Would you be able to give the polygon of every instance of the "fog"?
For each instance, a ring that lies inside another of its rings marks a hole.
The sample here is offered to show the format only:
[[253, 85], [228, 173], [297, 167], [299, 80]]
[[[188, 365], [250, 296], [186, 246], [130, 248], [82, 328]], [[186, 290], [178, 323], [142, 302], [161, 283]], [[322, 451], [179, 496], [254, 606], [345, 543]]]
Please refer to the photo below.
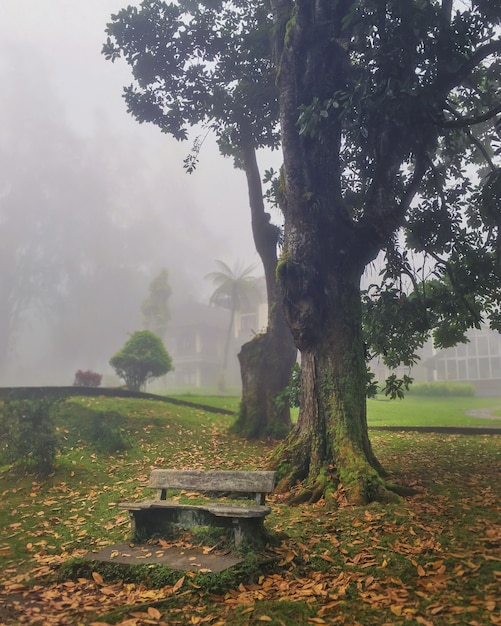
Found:
[[233, 169], [232, 161], [222, 158], [210, 138], [204, 145], [197, 171], [190, 176], [183, 171], [182, 162], [190, 150], [190, 141], [179, 144], [151, 126], [137, 124], [127, 113], [121, 89], [132, 81], [127, 65], [107, 62], [100, 53], [110, 15], [130, 2], [115, 0], [88, 0], [79, 3], [66, 0], [4, 0], [0, 5], [0, 286], [0, 385], [72, 384], [76, 369], [90, 369], [106, 373], [110, 356], [124, 344], [128, 333], [141, 328], [141, 303], [147, 295], [149, 283], [162, 267], [169, 269], [173, 304], [188, 297], [207, 302], [211, 286], [204, 279], [218, 258], [232, 265], [237, 259], [261, 267], [252, 242], [245, 175]]

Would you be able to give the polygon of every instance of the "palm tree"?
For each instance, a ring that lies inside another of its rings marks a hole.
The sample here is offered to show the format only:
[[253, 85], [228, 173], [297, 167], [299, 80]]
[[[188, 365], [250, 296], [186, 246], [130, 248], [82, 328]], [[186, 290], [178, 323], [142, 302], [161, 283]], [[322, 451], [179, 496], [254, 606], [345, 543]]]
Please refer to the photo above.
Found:
[[250, 274], [256, 269], [254, 265], [245, 267], [241, 261], [237, 261], [232, 269], [224, 262], [216, 260], [219, 270], [208, 274], [204, 277], [213, 281], [215, 289], [210, 298], [210, 304], [230, 311], [230, 318], [226, 338], [223, 356], [222, 370], [219, 385], [220, 389], [224, 391], [229, 348], [236, 313], [251, 310], [256, 307], [261, 299], [261, 295], [258, 283], [255, 277]]

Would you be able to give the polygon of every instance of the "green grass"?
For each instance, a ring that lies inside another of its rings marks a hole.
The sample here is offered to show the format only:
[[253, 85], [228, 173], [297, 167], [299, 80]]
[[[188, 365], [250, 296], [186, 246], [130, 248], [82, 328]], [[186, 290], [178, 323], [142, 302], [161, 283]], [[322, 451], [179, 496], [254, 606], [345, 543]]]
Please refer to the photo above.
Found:
[[[408, 396], [401, 400], [389, 400], [382, 398], [368, 400], [368, 418], [369, 426], [493, 426], [501, 427], [501, 398], [452, 397], [444, 398], [437, 398]], [[492, 414], [498, 416], [497, 420], [479, 418], [466, 415], [469, 410], [493, 409]]]
[[[54, 473], [44, 479], [15, 466], [0, 467], [0, 600], [2, 624], [36, 623], [41, 614], [47, 623], [56, 623], [63, 612], [68, 624], [118, 623], [127, 618], [141, 623], [239, 625], [265, 623], [292, 626], [317, 623], [385, 626], [429, 623], [435, 626], [500, 623], [501, 617], [501, 525], [499, 520], [501, 495], [501, 437], [379, 432], [370, 433], [374, 449], [393, 482], [412, 486], [417, 494], [396, 504], [328, 509], [321, 505], [289, 507], [276, 495], [266, 527], [282, 537], [282, 544], [266, 552], [267, 567], [256, 565], [255, 559], [239, 571], [229, 571], [223, 576], [174, 573], [142, 566], [136, 570], [83, 566], [77, 558], [85, 551], [128, 540], [131, 525], [125, 512], [118, 509], [117, 503], [152, 496], [145, 486], [152, 467], [234, 469], [262, 469], [272, 449], [269, 443], [247, 442], [227, 433], [234, 417], [161, 402], [122, 398], [80, 397], [65, 402], [57, 419], [62, 445]], [[461, 419], [461, 411], [501, 405], [498, 399], [446, 399], [408, 398], [401, 402], [371, 401], [368, 407], [381, 411], [381, 425], [413, 420], [423, 424], [430, 420]], [[89, 435], [89, 423], [97, 413], [110, 411], [122, 416], [114, 422], [128, 442], [128, 448], [116, 453], [105, 452]]]
[[[369, 399], [367, 404], [369, 426], [484, 426], [501, 427], [501, 398], [453, 397], [442, 398], [413, 396], [409, 395], [402, 400], [389, 400], [382, 396], [375, 399]], [[237, 412], [240, 401], [240, 396], [197, 395], [193, 393], [173, 396], [180, 399]], [[473, 417], [466, 415], [469, 410], [490, 409], [497, 420]], [[297, 420], [298, 409], [292, 409], [293, 422]]]

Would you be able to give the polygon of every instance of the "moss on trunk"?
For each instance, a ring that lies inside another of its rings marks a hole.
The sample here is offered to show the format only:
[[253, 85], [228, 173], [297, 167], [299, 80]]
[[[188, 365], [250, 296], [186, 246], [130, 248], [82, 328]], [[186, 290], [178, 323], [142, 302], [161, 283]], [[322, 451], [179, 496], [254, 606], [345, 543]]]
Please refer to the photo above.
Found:
[[[291, 502], [318, 500], [321, 495], [331, 495], [339, 488], [350, 502], [360, 504], [375, 500], [392, 500], [396, 497], [383, 480], [384, 471], [374, 455], [368, 436], [365, 390], [365, 358], [361, 324], [359, 275], [345, 267], [334, 273], [325, 294], [315, 294], [310, 288], [309, 309], [307, 316], [303, 307], [287, 305], [287, 315], [296, 334], [296, 339], [303, 347], [301, 354], [301, 403], [298, 423], [285, 442], [275, 452], [270, 464], [279, 472], [279, 487], [283, 492], [291, 489], [300, 481], [304, 481], [300, 490], [292, 489]], [[315, 319], [315, 329], [307, 328]]]

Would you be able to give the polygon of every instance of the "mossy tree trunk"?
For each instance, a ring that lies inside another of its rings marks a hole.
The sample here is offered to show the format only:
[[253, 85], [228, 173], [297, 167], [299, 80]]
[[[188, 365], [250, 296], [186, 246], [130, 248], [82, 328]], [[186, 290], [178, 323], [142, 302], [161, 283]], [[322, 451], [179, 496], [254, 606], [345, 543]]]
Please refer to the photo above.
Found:
[[[286, 490], [297, 481], [306, 479], [306, 487], [298, 498], [313, 500], [342, 484], [351, 502], [358, 503], [389, 496], [381, 477], [382, 469], [373, 453], [368, 435], [366, 412], [365, 387], [366, 374], [365, 353], [361, 329], [360, 275], [347, 256], [326, 282], [326, 293], [315, 293], [313, 285], [308, 289], [309, 297], [293, 304], [286, 304], [287, 313], [297, 342], [301, 349], [301, 404], [298, 422], [286, 441], [277, 451], [274, 464], [280, 467], [282, 485]], [[298, 278], [284, 262], [280, 268], [286, 292], [297, 291]]]
[[268, 311], [268, 321], [266, 331], [259, 334], [242, 346], [239, 356], [242, 384], [242, 398], [238, 418], [232, 430], [248, 438], [284, 438], [291, 429], [290, 411], [288, 403], [276, 403], [277, 396], [289, 383], [297, 352], [280, 304], [280, 294], [276, 275], [279, 228], [270, 222], [270, 216], [265, 210], [261, 181], [255, 150], [251, 141], [243, 141], [242, 158], [243, 167], [247, 178], [254, 242], [263, 264], [267, 291]]
[[377, 223], [364, 225], [362, 220], [356, 221], [343, 196], [342, 129], [342, 107], [325, 105], [337, 94], [346, 90], [349, 80], [349, 54], [343, 40], [346, 35], [343, 21], [352, 2], [318, 2], [274, 0], [276, 58], [284, 166], [283, 171], [284, 249], [277, 270], [282, 290], [282, 304], [297, 347], [301, 353], [301, 374], [302, 392], [299, 421], [285, 442], [277, 449], [273, 462], [282, 480], [279, 486], [286, 489], [299, 480], [306, 480], [301, 498], [313, 500], [342, 484], [349, 499], [357, 503], [391, 497], [382, 478], [382, 470], [371, 449], [367, 428], [365, 391], [366, 371], [364, 343], [362, 338], [360, 281], [366, 265], [374, 259], [397, 225], [398, 217], [385, 221], [385, 208], [392, 206], [394, 183], [401, 161], [398, 142], [393, 142], [381, 170], [380, 185], [374, 189], [374, 211], [381, 210]]

